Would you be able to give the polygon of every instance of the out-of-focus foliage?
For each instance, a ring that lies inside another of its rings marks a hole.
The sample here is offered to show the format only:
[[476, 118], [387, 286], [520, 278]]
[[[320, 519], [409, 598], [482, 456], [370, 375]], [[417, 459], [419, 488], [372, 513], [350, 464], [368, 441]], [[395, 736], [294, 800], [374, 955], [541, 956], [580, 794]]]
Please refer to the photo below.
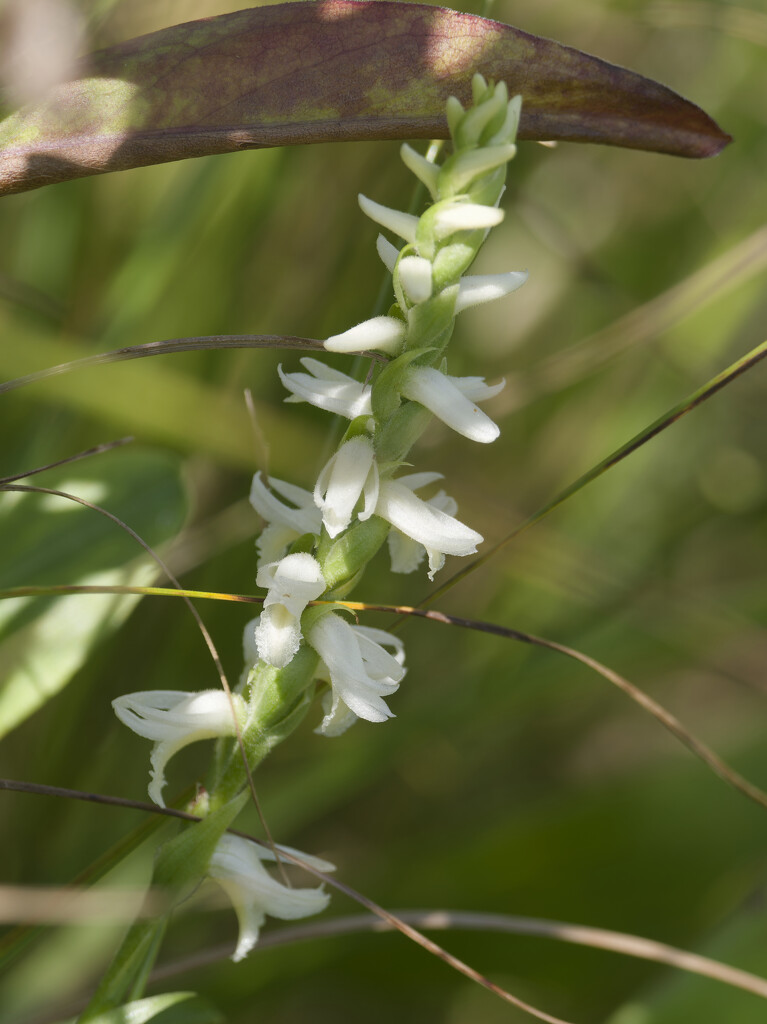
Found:
[[[607, 683], [551, 653], [415, 620], [404, 628], [410, 672], [392, 704], [398, 718], [381, 726], [362, 723], [332, 742], [312, 734], [313, 719], [268, 759], [256, 780], [274, 836], [336, 862], [341, 878], [391, 907], [447, 907], [536, 915], [619, 929], [691, 948], [767, 974], [763, 888], [767, 816], [717, 780]], [[720, 2], [497, 2], [491, 16], [644, 72], [693, 98], [736, 138], [720, 158], [702, 163], [588, 146], [523, 144], [510, 170], [506, 222], [489, 239], [477, 272], [529, 268], [527, 286], [501, 304], [462, 314], [450, 361], [451, 372], [506, 375], [510, 385], [487, 409], [502, 426], [501, 440], [481, 450], [435, 425], [416, 454], [417, 467], [445, 471], [463, 519], [493, 542], [591, 465], [765, 337], [766, 20], [763, 13]], [[0, 204], [0, 372], [7, 378], [86, 353], [184, 335], [255, 332], [326, 337], [370, 315], [383, 275], [373, 247], [375, 231], [356, 208], [358, 190], [386, 204], [405, 206], [412, 185], [392, 143], [271, 150], [143, 169], [4, 198]], [[589, 652], [649, 691], [756, 782], [767, 786], [765, 678], [767, 593], [765, 370], [757, 368], [570, 501], [444, 598], [442, 609], [539, 633]], [[124, 433], [182, 459], [194, 511], [170, 561], [189, 588], [253, 592], [257, 518], [243, 500], [257, 466], [309, 487], [321, 462], [325, 414], [302, 406], [283, 407], [275, 366], [296, 367], [295, 354], [230, 351], [179, 355], [91, 369], [10, 393], [2, 398], [3, 475], [60, 458]], [[174, 979], [170, 987], [197, 990], [234, 1022], [443, 1021], [447, 1024], [523, 1020], [518, 1014], [395, 935], [368, 935], [253, 953], [244, 965], [225, 964]], [[149, 748], [114, 720], [108, 701], [127, 690], [218, 685], [200, 637], [182, 602], [147, 598], [58, 695], [2, 742], [0, 775], [139, 798], [146, 793]], [[758, 998], [644, 963], [543, 940], [474, 934], [442, 935], [445, 946], [523, 997], [582, 1024], [757, 1024], [766, 1014]], [[66, 883], [140, 822], [137, 813], [8, 793], [0, 801], [2, 879], [31, 884]], [[45, 932], [0, 979], [0, 1005], [9, 1024], [65, 1017], [110, 950], [116, 930], [79, 928]], [[202, 0], [83, 2], [95, 46], [239, 6]], [[234, 915], [197, 906], [174, 922], [163, 952], [165, 961], [235, 937]], [[232, 679], [239, 675], [245, 608], [211, 603], [200, 606]], [[658, 319], [651, 301], [752, 238], [748, 250], [682, 308]], [[428, 592], [426, 577], [389, 577], [384, 558], [355, 594], [362, 600], [415, 602]], [[202, 743], [178, 756], [168, 777], [171, 792], [205, 769], [209, 752]], [[250, 387], [265, 440], [253, 433], [241, 396]], [[578, 345], [598, 332], [590, 360], [574, 360]], [[120, 877], [146, 875], [146, 859], [138, 855]], [[334, 896], [334, 912], [353, 909]]]

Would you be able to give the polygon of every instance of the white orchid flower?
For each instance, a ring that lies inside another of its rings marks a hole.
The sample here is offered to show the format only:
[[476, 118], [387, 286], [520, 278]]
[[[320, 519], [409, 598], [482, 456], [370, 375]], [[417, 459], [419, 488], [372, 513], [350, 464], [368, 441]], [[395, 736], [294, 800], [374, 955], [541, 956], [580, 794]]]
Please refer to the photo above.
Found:
[[142, 737], [153, 740], [155, 744], [150, 756], [151, 769], [150, 774], [149, 797], [160, 806], [165, 806], [162, 796], [165, 765], [174, 754], [187, 745], [199, 740], [236, 735], [235, 716], [242, 729], [247, 716], [247, 705], [241, 696], [233, 694], [231, 700], [223, 690], [210, 690], [197, 692], [167, 691], [158, 690], [138, 692], [119, 697], [112, 701], [113, 708], [120, 721]]
[[386, 354], [395, 355], [401, 351], [407, 330], [405, 322], [395, 317], [381, 315], [365, 321], [340, 334], [329, 337], [323, 344], [327, 351], [342, 353], [353, 353], [371, 350], [381, 351]]
[[284, 402], [290, 403], [307, 402], [321, 409], [352, 419], [363, 415], [372, 416], [371, 387], [310, 357], [305, 357], [299, 360], [308, 372], [283, 373], [281, 365], [277, 368], [283, 385], [292, 393]]
[[[444, 566], [445, 554], [433, 549], [428, 550], [420, 543], [396, 530], [391, 530], [387, 537], [392, 573], [409, 574], [419, 567], [424, 557], [428, 556], [431, 577]], [[457, 514], [457, 502], [443, 490], [439, 490], [434, 496], [426, 500], [426, 504], [450, 516]], [[400, 482], [405, 478], [400, 478]]]
[[256, 579], [257, 585], [268, 590], [255, 632], [255, 641], [259, 657], [266, 663], [278, 668], [283, 668], [289, 663], [298, 651], [301, 639], [300, 620], [306, 605], [320, 596], [327, 587], [318, 561], [309, 553], [296, 553], [288, 555], [279, 561], [262, 566], [259, 570]]
[[[239, 921], [239, 934], [237, 946], [231, 960], [241, 961], [254, 947], [267, 914], [283, 920], [293, 920], [319, 913], [327, 907], [330, 898], [323, 888], [291, 888], [273, 879], [261, 862], [275, 859], [273, 851], [239, 836], [225, 834], [219, 839], [209, 864], [209, 874], [226, 892], [232, 902]], [[287, 847], [278, 846], [277, 850], [293, 854], [318, 870], [329, 872], [336, 868], [328, 862]]]
[[434, 218], [434, 234], [437, 239], [443, 239], [459, 231], [487, 230], [501, 223], [504, 218], [504, 211], [495, 206], [489, 206], [467, 202], [454, 202], [446, 205], [437, 211]]
[[[253, 477], [249, 500], [252, 506], [268, 523], [256, 543], [259, 556], [258, 567], [278, 560], [294, 540], [306, 533], [320, 534], [321, 528], [321, 514], [315, 505], [312, 493], [302, 488], [272, 477], [268, 478], [271, 490], [265, 485], [260, 470]], [[279, 500], [277, 493], [296, 507], [290, 506]]]
[[344, 443], [320, 472], [314, 492], [314, 501], [322, 513], [322, 521], [331, 539], [350, 526], [355, 507], [362, 496], [363, 508], [356, 516], [361, 520], [367, 520], [374, 512], [378, 497], [379, 483], [378, 469], [375, 461], [373, 446], [368, 437], [356, 436]]
[[488, 399], [499, 393], [505, 385], [505, 380], [494, 386], [487, 385], [482, 377], [459, 378], [449, 376], [432, 367], [411, 367], [406, 371], [400, 391], [403, 396], [424, 406], [450, 427], [469, 439], [484, 443], [491, 443], [501, 434], [499, 428], [486, 414], [481, 411], [472, 399]]
[[475, 553], [483, 538], [480, 534], [454, 518], [452, 514], [429, 502], [423, 501], [413, 493], [412, 477], [421, 475], [414, 474], [394, 480], [383, 481], [380, 485], [378, 501], [374, 513], [385, 519], [400, 532], [424, 547], [429, 557], [429, 578], [433, 580], [434, 574], [444, 565], [444, 554], [464, 556]]
[[[529, 274], [525, 271], [514, 271], [505, 273], [486, 275], [467, 275], [460, 278], [458, 295], [455, 306], [455, 313], [457, 314], [468, 308], [504, 297], [520, 288], [527, 281]], [[377, 251], [386, 268], [393, 274], [400, 251], [383, 236], [379, 234], [376, 243]]]
[[[320, 618], [308, 631], [306, 639], [315, 649], [325, 665], [332, 689], [332, 700], [319, 731], [327, 735], [337, 735], [351, 723], [344, 709], [367, 721], [382, 722], [393, 716], [383, 698], [395, 692], [405, 674], [403, 649], [399, 639], [383, 631], [351, 625], [338, 614], [328, 613]], [[396, 654], [392, 655], [384, 649], [384, 645], [394, 647]]]

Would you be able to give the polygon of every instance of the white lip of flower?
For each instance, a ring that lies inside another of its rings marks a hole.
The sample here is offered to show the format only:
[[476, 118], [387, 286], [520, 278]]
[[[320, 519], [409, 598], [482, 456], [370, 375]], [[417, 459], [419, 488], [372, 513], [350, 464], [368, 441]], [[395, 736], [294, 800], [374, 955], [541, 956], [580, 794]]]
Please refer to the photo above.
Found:
[[327, 351], [342, 353], [351, 353], [374, 350], [391, 355], [397, 355], [402, 347], [407, 329], [405, 323], [397, 318], [388, 316], [378, 316], [361, 323], [340, 334], [329, 337], [323, 344]]
[[372, 414], [371, 387], [366, 385], [339, 371], [331, 368], [319, 361], [309, 357], [304, 357], [300, 361], [308, 372], [283, 373], [282, 366], [278, 366], [278, 373], [283, 384], [292, 394], [284, 401], [290, 403], [307, 402], [324, 410], [352, 419], [359, 416]]
[[255, 630], [255, 640], [259, 657], [266, 663], [278, 668], [284, 668], [297, 653], [301, 641], [300, 618], [307, 604], [316, 599], [326, 590], [326, 585], [319, 562], [308, 553], [293, 553], [278, 561], [261, 567], [256, 578], [257, 585], [268, 590], [264, 603], [264, 608]]
[[463, 202], [457, 202], [446, 205], [435, 214], [434, 223], [434, 233], [436, 238], [443, 239], [459, 231], [489, 229], [501, 223], [504, 218], [504, 212], [496, 206], [492, 206]]
[[447, 513], [417, 497], [405, 479], [382, 481], [375, 513], [386, 520], [399, 531], [422, 545], [429, 554], [429, 578], [432, 579], [444, 562], [443, 554], [463, 556], [475, 553], [478, 545], [484, 540], [481, 535]]
[[483, 443], [490, 443], [500, 435], [500, 429], [471, 399], [475, 397], [481, 400], [492, 397], [504, 387], [505, 380], [494, 386], [486, 385], [483, 378], [472, 377], [468, 378], [451, 377], [432, 367], [412, 367], [406, 372], [400, 389], [403, 396], [424, 406], [447, 425], [469, 439]]
[[363, 508], [358, 514], [359, 520], [366, 520], [374, 513], [379, 491], [379, 477], [372, 443], [366, 437], [357, 436], [344, 443], [320, 472], [314, 492], [314, 501], [322, 513], [322, 521], [330, 537], [334, 538], [350, 525], [355, 507], [361, 496], [364, 500]]
[[[468, 275], [460, 278], [458, 295], [455, 306], [455, 313], [457, 314], [470, 307], [501, 298], [517, 290], [528, 280], [528, 271], [518, 271], [487, 275]], [[398, 249], [383, 236], [379, 234], [375, 243], [379, 256], [389, 272], [393, 273], [399, 253]]]
[[[306, 639], [316, 650], [327, 669], [332, 689], [332, 703], [319, 730], [329, 735], [336, 735], [344, 728], [338, 728], [340, 718], [346, 718], [345, 714], [337, 715], [340, 702], [356, 716], [371, 722], [382, 722], [394, 716], [382, 698], [395, 692], [405, 674], [403, 649], [398, 639], [383, 631], [353, 626], [340, 616], [332, 612], [323, 616], [310, 628]], [[394, 647], [398, 656], [390, 655], [381, 644]], [[352, 723], [347, 720], [344, 727]]]
[[247, 715], [247, 705], [241, 696], [233, 693], [231, 702], [224, 690], [210, 690], [198, 692], [166, 691], [159, 690], [138, 692], [121, 696], [112, 701], [113, 708], [120, 721], [139, 735], [155, 742], [150, 758], [152, 780], [148, 789], [150, 798], [161, 807], [165, 806], [161, 793], [165, 783], [164, 770], [169, 759], [186, 745], [199, 740], [236, 735], [235, 723], [232, 712], [232, 703], [240, 728], [244, 726]]
[[[219, 841], [210, 860], [208, 873], [226, 892], [232, 902], [238, 918], [240, 928], [237, 946], [231, 960], [241, 961], [254, 947], [267, 914], [283, 920], [293, 920], [319, 913], [327, 907], [330, 898], [323, 888], [289, 888], [272, 877], [263, 865], [263, 860], [276, 860], [273, 851], [238, 836], [224, 834]], [[287, 847], [278, 846], [276, 850], [295, 855], [317, 870], [329, 872], [336, 868], [328, 862]]]
[[[291, 543], [305, 533], [319, 534], [321, 529], [321, 516], [315, 505], [312, 493], [302, 488], [272, 477], [269, 480], [272, 490], [266, 488], [260, 471], [254, 475], [250, 493], [250, 504], [269, 524], [262, 532], [257, 541], [257, 549], [259, 553], [259, 567], [279, 559]], [[296, 506], [292, 508], [279, 500], [272, 491], [276, 492]]]
[[358, 200], [361, 209], [371, 220], [402, 238], [410, 244], [415, 244], [416, 234], [419, 218], [413, 215], [383, 206], [365, 196], [360, 193]]

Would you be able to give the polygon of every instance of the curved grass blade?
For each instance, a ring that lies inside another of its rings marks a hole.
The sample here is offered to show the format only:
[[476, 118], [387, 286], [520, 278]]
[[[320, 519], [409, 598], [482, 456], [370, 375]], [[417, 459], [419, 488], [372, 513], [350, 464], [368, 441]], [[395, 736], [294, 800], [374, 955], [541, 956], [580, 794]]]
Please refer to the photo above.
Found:
[[[394, 910], [398, 918], [423, 930], [462, 930], [538, 936], [572, 944], [590, 947], [654, 962], [709, 978], [767, 999], [767, 979], [713, 959], [653, 940], [625, 933], [567, 922], [522, 916], [443, 909], [423, 910]], [[322, 939], [370, 931], [377, 932], [390, 930], [387, 925], [374, 916], [358, 914], [280, 928], [261, 937], [258, 946], [260, 950], [316, 939]], [[161, 966], [152, 975], [152, 981], [163, 981], [223, 960], [231, 955], [231, 943]]]
[[749, 370], [767, 356], [767, 340], [738, 360], [648, 426], [533, 513], [481, 556], [457, 572], [425, 598], [420, 605], [430, 604], [468, 575], [483, 565], [499, 551], [528, 528], [538, 522], [583, 488], [715, 394], [736, 378]]
[[731, 140], [702, 110], [659, 83], [571, 48], [487, 19], [427, 5], [349, 0], [315, 0], [255, 8], [174, 26], [94, 53], [84, 60], [77, 79], [59, 85], [39, 105], [17, 111], [0, 124], [0, 196], [82, 176], [198, 156], [270, 146], [329, 141], [448, 137], [443, 105], [450, 94], [468, 101], [473, 72], [507, 82], [510, 92], [524, 95], [519, 138], [595, 142], [691, 157], [713, 156]]

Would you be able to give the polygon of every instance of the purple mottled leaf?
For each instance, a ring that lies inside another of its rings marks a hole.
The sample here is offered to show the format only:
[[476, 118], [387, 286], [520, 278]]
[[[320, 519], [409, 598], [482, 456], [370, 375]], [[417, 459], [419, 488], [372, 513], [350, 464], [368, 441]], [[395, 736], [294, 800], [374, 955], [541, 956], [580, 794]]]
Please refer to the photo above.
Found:
[[58, 86], [44, 101], [0, 121], [0, 196], [76, 177], [197, 156], [261, 147], [328, 141], [447, 137], [443, 104], [450, 93], [468, 102], [473, 72], [507, 82], [510, 92], [524, 96], [520, 138], [602, 143], [691, 157], [713, 156], [730, 140], [701, 109], [658, 83], [574, 49], [483, 18], [420, 4], [343, 0], [313, 0], [251, 9], [178, 25], [110, 47], [84, 59], [74, 79]]

